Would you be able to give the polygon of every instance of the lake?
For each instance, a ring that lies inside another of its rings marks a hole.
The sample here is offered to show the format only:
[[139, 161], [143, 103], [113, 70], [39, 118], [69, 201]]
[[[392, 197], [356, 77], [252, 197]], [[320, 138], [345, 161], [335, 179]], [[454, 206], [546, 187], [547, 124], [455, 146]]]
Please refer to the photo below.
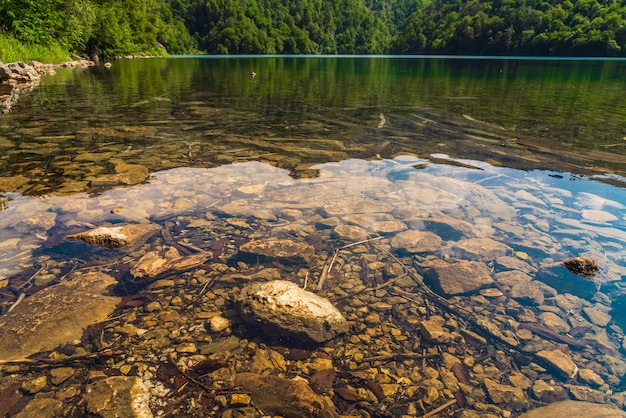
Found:
[[[13, 399], [5, 415], [48, 397], [65, 406], [65, 415], [95, 413], [104, 401], [88, 395], [119, 383], [142, 386], [145, 416], [224, 416], [309, 410], [308, 416], [518, 416], [537, 407], [567, 407], [565, 400], [586, 401], [607, 408], [626, 408], [626, 288], [626, 60], [595, 60], [447, 57], [335, 57], [245, 56], [237, 57], [176, 57], [112, 61], [113, 66], [59, 71], [20, 96], [12, 111], [0, 116], [0, 355], [0, 370], [0, 399]], [[250, 285], [281, 279], [329, 300], [345, 319], [347, 328], [313, 342], [307, 332], [263, 319], [247, 320], [240, 309]], [[307, 383], [294, 401], [286, 395], [273, 406], [261, 394], [295, 376]], [[129, 243], [120, 244], [121, 227], [141, 228]], [[30, 356], [50, 366], [44, 373], [20, 359]], [[19, 400], [8, 395], [15, 384], [24, 386]], [[107, 237], [95, 238], [87, 232], [105, 227]]]

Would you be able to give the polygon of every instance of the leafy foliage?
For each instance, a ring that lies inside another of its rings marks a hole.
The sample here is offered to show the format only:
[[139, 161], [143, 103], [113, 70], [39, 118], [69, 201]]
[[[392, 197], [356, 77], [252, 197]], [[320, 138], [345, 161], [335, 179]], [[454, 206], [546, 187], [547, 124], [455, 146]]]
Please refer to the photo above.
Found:
[[[0, 0], [0, 32], [27, 45], [38, 46], [59, 45], [69, 52], [76, 54], [97, 54], [107, 56], [127, 54], [163, 54], [160, 44], [172, 53], [182, 53], [194, 51], [195, 42], [179, 18], [175, 18], [169, 7], [161, 0]], [[0, 59], [5, 59], [2, 54], [0, 50]]]
[[0, 34], [28, 45], [56, 45], [74, 54], [95, 54], [110, 56], [129, 54], [163, 54], [162, 45], [171, 53], [188, 53], [196, 51], [217, 54], [432, 54], [626, 56], [626, 2], [614, 0], [505, 0], [153, 0], [0, 0]]
[[395, 41], [392, 50], [399, 53], [486, 54], [560, 55], [581, 56], [626, 56], [626, 6], [623, 1], [607, 0], [560, 0], [549, 2], [541, 0], [504, 0], [488, 1], [478, 0], [460, 1], [435, 0], [411, 15], [403, 32]]

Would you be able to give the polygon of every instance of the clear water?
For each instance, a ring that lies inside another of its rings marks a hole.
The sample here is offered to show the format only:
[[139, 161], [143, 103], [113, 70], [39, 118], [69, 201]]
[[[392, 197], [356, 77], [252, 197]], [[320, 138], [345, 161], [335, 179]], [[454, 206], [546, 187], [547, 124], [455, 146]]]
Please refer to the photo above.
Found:
[[[620, 350], [623, 335], [617, 326], [621, 307], [611, 306], [613, 298], [623, 294], [626, 266], [626, 60], [538, 60], [365, 57], [180, 57], [114, 62], [112, 68], [60, 71], [20, 100], [11, 113], [0, 116], [0, 278], [4, 309], [14, 301], [12, 287], [28, 278], [46, 262], [59, 274], [75, 263], [100, 264], [117, 260], [118, 252], [71, 247], [64, 239], [67, 234], [102, 224], [146, 220], [161, 223], [171, 219], [216, 221], [232, 215], [225, 208], [240, 207], [239, 217], [253, 220], [256, 229], [238, 231], [257, 238], [289, 223], [296, 226], [283, 232], [297, 237], [301, 228], [309, 234], [331, 206], [352, 214], [361, 201], [386, 203], [386, 215], [412, 211], [421, 216], [447, 216], [468, 222], [481, 234], [511, 246], [512, 254], [538, 268], [537, 277], [561, 292], [573, 293], [593, 304], [600, 304], [616, 318], [609, 326], [614, 347]], [[571, 286], [572, 276], [541, 275], [542, 267], [576, 256], [590, 256], [599, 262], [600, 271], [593, 281], [599, 294]], [[120, 163], [144, 167], [134, 179], [119, 180]], [[302, 211], [300, 220], [287, 222], [281, 216], [287, 208]], [[360, 224], [373, 238], [381, 234], [373, 225]], [[329, 250], [347, 244], [339, 239], [325, 243]], [[450, 258], [446, 245], [435, 256]]]

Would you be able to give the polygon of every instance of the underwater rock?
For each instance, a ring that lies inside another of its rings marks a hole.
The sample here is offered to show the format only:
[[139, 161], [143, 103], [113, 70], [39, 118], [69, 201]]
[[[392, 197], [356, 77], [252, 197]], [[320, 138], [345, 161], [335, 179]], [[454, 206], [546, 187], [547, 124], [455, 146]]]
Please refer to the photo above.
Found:
[[449, 263], [442, 261], [435, 263], [424, 272], [424, 277], [428, 284], [446, 296], [459, 295], [474, 292], [493, 284], [488, 268], [484, 263], [477, 261], [468, 261], [464, 260], [454, 263]]
[[268, 282], [251, 284], [243, 288], [238, 299], [238, 307], [243, 319], [250, 324], [259, 326], [267, 333], [274, 336], [290, 336], [302, 338], [315, 342], [323, 342], [331, 339], [340, 334], [347, 332], [348, 328], [346, 320], [341, 313], [329, 300], [310, 292], [303, 290], [294, 283], [282, 280], [275, 280]]
[[531, 410], [521, 415], [520, 418], [534, 418], [557, 417], [580, 418], [622, 418], [626, 417], [626, 412], [620, 410], [613, 406], [579, 401], [568, 400]]
[[283, 239], [269, 238], [250, 241], [242, 245], [239, 249], [240, 252], [249, 255], [283, 259], [302, 259], [308, 262], [315, 252], [314, 247], [302, 242], [289, 239]]
[[87, 404], [87, 409], [90, 413], [103, 418], [127, 417], [140, 418], [152, 418], [153, 415], [149, 407], [150, 394], [148, 388], [139, 377], [114, 376], [88, 385], [84, 397]]
[[311, 417], [326, 418], [339, 418], [337, 412], [321, 397], [315, 393], [305, 381], [251, 373], [240, 373], [235, 376], [234, 385], [240, 386], [250, 395], [256, 407], [260, 409], [266, 414], [277, 415], [294, 418], [307, 418]]
[[599, 268], [598, 264], [593, 258], [587, 257], [576, 257], [563, 261], [562, 264], [571, 272], [578, 275], [585, 277], [593, 277], [598, 272]]
[[161, 229], [159, 225], [149, 223], [145, 224], [133, 224], [118, 226], [99, 227], [86, 232], [70, 235], [67, 238], [85, 241], [85, 242], [102, 246], [108, 248], [116, 248], [129, 246], [135, 247], [146, 241], [148, 238]]
[[439, 236], [432, 232], [427, 231], [409, 230], [407, 231], [401, 232], [395, 235], [391, 241], [391, 244], [394, 249], [404, 251], [410, 253], [424, 253], [437, 251], [441, 248], [442, 240]]
[[103, 273], [74, 273], [70, 279], [42, 290], [25, 299], [11, 311], [0, 317], [0, 359], [6, 360], [24, 358], [40, 351], [53, 349], [59, 345], [80, 339], [86, 326], [104, 320], [115, 308], [121, 298], [107, 296], [107, 287], [118, 283], [114, 278]]
[[187, 256], [181, 256], [170, 259], [162, 256], [158, 251], [150, 251], [140, 258], [133, 266], [130, 271], [131, 274], [135, 280], [145, 277], [150, 278], [154, 278], [168, 271], [179, 272], [183, 272], [201, 265], [212, 257], [212, 253], [203, 251], [198, 253]]
[[559, 350], [544, 350], [537, 352], [537, 356], [549, 363], [552, 368], [556, 370], [561, 377], [568, 379], [574, 378], [578, 371], [578, 367], [573, 361], [571, 357]]
[[461, 240], [451, 245], [449, 249], [450, 255], [460, 259], [482, 261], [490, 261], [513, 253], [513, 249], [507, 245], [489, 238], [471, 238]]

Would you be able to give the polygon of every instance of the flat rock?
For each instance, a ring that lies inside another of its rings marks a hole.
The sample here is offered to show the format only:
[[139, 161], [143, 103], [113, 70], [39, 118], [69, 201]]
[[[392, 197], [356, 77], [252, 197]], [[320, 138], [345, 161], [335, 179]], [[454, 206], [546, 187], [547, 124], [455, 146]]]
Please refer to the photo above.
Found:
[[549, 328], [558, 333], [564, 333], [568, 332], [570, 328], [569, 324], [558, 315], [552, 312], [543, 312], [537, 316], [539, 320], [544, 326]]
[[517, 270], [521, 271], [525, 273], [530, 273], [536, 271], [536, 268], [532, 266], [526, 262], [516, 257], [510, 256], [502, 256], [495, 259], [496, 266], [501, 270]]
[[314, 247], [306, 243], [289, 239], [283, 239], [270, 238], [250, 241], [242, 245], [239, 249], [240, 252], [249, 255], [266, 257], [270, 258], [291, 259], [302, 259], [306, 261], [310, 260], [315, 252]]
[[276, 280], [262, 283], [254, 283], [243, 288], [238, 299], [238, 306], [243, 319], [247, 322], [261, 327], [265, 332], [275, 336], [291, 336], [305, 339], [316, 342], [322, 342], [332, 339], [337, 335], [347, 332], [348, 328], [347, 322], [338, 309], [334, 307], [330, 301], [313, 293], [303, 290], [294, 283], [282, 280]]
[[50, 350], [58, 346], [81, 338], [84, 327], [103, 320], [115, 309], [121, 298], [107, 296], [107, 287], [118, 283], [114, 278], [102, 273], [74, 273], [70, 279], [37, 292], [17, 305], [14, 310], [0, 317], [0, 360], [11, 360], [23, 358], [44, 350]]
[[441, 249], [442, 240], [439, 236], [432, 232], [426, 231], [408, 230], [399, 233], [394, 236], [391, 241], [391, 244], [394, 249], [404, 251], [410, 253], [422, 253], [435, 252]]
[[88, 385], [84, 397], [87, 404], [87, 409], [90, 413], [103, 418], [131, 417], [134, 418], [152, 418], [153, 415], [149, 407], [149, 401], [150, 397], [148, 389], [141, 379], [137, 377], [113, 376]]
[[503, 256], [509, 255], [513, 253], [513, 249], [507, 245], [489, 238], [469, 238], [454, 243], [449, 249], [451, 255], [459, 259], [483, 261], [491, 261]]
[[619, 218], [611, 213], [602, 210], [585, 209], [581, 211], [582, 218], [588, 221], [595, 222], [610, 222], [617, 221]]
[[565, 384], [564, 386], [567, 390], [571, 398], [580, 401], [585, 401], [595, 403], [604, 403], [606, 400], [606, 394], [599, 390], [593, 389], [587, 386], [583, 386], [570, 384]]
[[520, 418], [537, 418], [556, 417], [579, 418], [622, 418], [626, 417], [626, 412], [620, 410], [613, 406], [604, 404], [568, 400], [561, 402], [555, 403], [529, 411], [521, 415]]
[[607, 326], [612, 319], [611, 315], [600, 310], [592, 307], [584, 307], [583, 312], [585, 316], [591, 322], [596, 325], [603, 327]]
[[349, 241], [355, 242], [360, 241], [367, 239], [368, 235], [367, 231], [359, 226], [353, 225], [340, 224], [334, 228], [334, 232], [337, 237], [344, 240]]
[[473, 226], [468, 222], [450, 217], [442, 216], [437, 217], [419, 218], [412, 218], [406, 221], [411, 229], [431, 231], [436, 234], [444, 240], [451, 241], [457, 241], [461, 239], [470, 238], [477, 236], [477, 232]]
[[267, 415], [282, 416], [290, 418], [308, 418], [312, 417], [325, 418], [338, 418], [339, 416], [335, 410], [326, 403], [324, 399], [314, 392], [305, 381], [251, 373], [240, 373], [235, 376], [234, 385], [242, 387], [251, 397], [255, 406], [261, 410]]
[[486, 378], [484, 381], [485, 388], [491, 400], [497, 404], [504, 404], [515, 409], [521, 409], [527, 404], [527, 400], [521, 388], [498, 383], [490, 379]]
[[541, 358], [547, 362], [561, 377], [569, 379], [573, 378], [578, 371], [578, 367], [573, 361], [570, 356], [559, 350], [543, 350], [538, 352], [537, 351], [537, 356]]
[[212, 253], [204, 251], [189, 255], [172, 258], [167, 258], [157, 251], [150, 251], [140, 258], [133, 266], [130, 270], [131, 275], [136, 279], [144, 277], [154, 278], [166, 272], [181, 272], [189, 270], [203, 264], [207, 260], [212, 257]]
[[63, 408], [63, 403], [55, 399], [49, 398], [35, 398], [29, 402], [20, 412], [14, 415], [14, 418], [46, 418], [60, 416], [60, 413]]
[[434, 315], [428, 319], [420, 322], [419, 327], [421, 333], [424, 338], [429, 341], [440, 344], [447, 343], [451, 342], [453, 337], [444, 327], [445, 320], [442, 316]]
[[493, 281], [489, 273], [489, 269], [484, 263], [476, 261], [467, 261], [463, 260], [455, 263], [450, 263], [439, 261], [433, 265], [424, 272], [424, 277], [428, 284], [444, 295], [449, 296], [469, 293], [478, 291], [483, 288], [492, 285]]
[[519, 302], [524, 304], [537, 305], [542, 305], [545, 299], [544, 295], [540, 288], [534, 280], [529, 282], [521, 282], [513, 285], [509, 292], [509, 297], [513, 298]]
[[382, 201], [365, 199], [346, 199], [348, 200], [343, 200], [336, 204], [326, 205], [322, 209], [323, 215], [327, 217], [340, 216], [350, 213], [356, 213], [360, 214], [367, 213], [383, 213], [390, 212], [394, 207]]
[[149, 223], [144, 224], [134, 224], [115, 226], [100, 227], [84, 232], [67, 236], [69, 238], [79, 240], [109, 248], [130, 247], [135, 247], [145, 242], [148, 238], [161, 229], [159, 225]]

